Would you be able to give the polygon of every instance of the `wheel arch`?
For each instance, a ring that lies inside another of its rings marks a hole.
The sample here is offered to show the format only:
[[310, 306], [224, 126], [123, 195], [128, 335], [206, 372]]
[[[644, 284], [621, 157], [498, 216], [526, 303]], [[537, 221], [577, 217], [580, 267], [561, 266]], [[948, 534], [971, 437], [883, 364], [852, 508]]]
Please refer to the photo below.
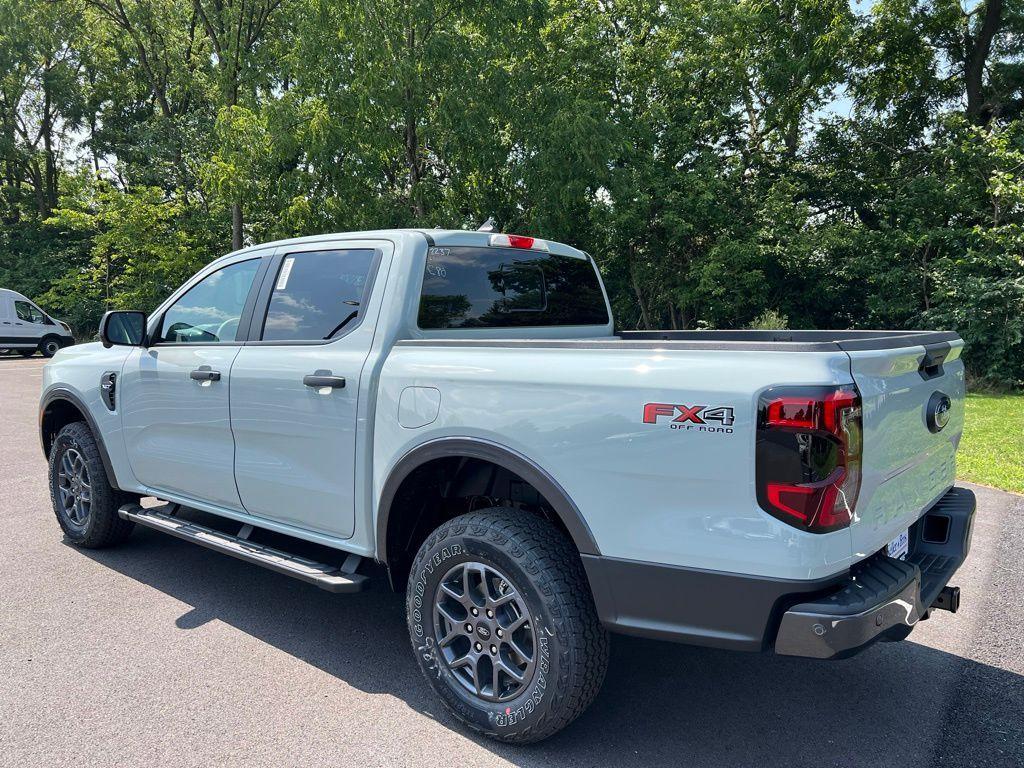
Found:
[[76, 421], [84, 421], [94, 436], [109, 484], [116, 490], [118, 487], [112, 464], [101, 433], [87, 406], [75, 393], [63, 388], [55, 388], [47, 392], [40, 405], [39, 418], [40, 441], [44, 455], [48, 460], [54, 440], [61, 429], [67, 424]]
[[600, 555], [600, 551], [592, 533], [581, 512], [563, 487], [537, 463], [515, 450], [488, 440], [466, 437], [442, 437], [420, 444], [405, 454], [391, 469], [381, 491], [377, 508], [375, 554], [376, 559], [392, 569], [389, 539], [392, 527], [402, 516], [396, 509], [396, 500], [403, 485], [417, 470], [441, 459], [469, 459], [493, 464], [528, 483], [548, 504], [580, 554]]

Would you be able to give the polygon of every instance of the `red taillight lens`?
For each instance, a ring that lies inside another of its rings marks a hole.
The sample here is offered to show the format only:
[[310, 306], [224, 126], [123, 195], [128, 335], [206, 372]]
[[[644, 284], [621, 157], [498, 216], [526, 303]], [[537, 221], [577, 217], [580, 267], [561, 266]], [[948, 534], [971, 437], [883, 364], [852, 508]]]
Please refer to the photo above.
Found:
[[757, 492], [761, 507], [784, 522], [811, 532], [820, 533], [847, 527], [852, 521], [860, 485], [862, 440], [860, 397], [852, 387], [802, 387], [769, 390], [760, 398], [756, 458]]
[[510, 247], [526, 249], [532, 249], [534, 242], [534, 238], [532, 237], [513, 235], [509, 235], [508, 238]]
[[808, 398], [796, 397], [778, 397], [768, 402], [767, 419], [767, 425], [774, 427], [788, 427], [808, 429], [814, 429], [817, 422], [817, 415], [816, 411], [820, 406], [820, 402]]

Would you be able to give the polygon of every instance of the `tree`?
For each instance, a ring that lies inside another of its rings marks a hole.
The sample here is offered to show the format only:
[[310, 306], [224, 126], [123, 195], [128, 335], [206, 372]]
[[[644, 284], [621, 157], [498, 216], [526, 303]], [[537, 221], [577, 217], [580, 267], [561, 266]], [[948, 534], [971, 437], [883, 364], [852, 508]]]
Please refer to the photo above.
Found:
[[792, 328], [948, 326], [969, 341], [964, 357], [972, 376], [1003, 384], [1024, 384], [1022, 228], [1024, 224], [1024, 7], [1019, 0], [877, 0], [867, 8], [840, 0], [514, 0], [500, 5], [440, 0], [0, 0], [0, 281], [60, 307], [87, 336], [105, 305], [151, 307], [193, 268], [229, 248], [295, 234], [402, 226], [473, 227], [493, 215], [502, 229], [572, 242], [598, 259], [620, 327], [747, 327], [783, 317]]

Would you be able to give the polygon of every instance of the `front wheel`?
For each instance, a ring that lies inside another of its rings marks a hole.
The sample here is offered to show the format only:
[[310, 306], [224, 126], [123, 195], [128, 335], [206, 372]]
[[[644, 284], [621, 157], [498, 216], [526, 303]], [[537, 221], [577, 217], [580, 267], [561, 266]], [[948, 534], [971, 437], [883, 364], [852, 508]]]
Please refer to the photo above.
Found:
[[129, 499], [110, 485], [95, 438], [85, 422], [74, 422], [62, 427], [49, 452], [49, 478], [52, 504], [58, 522], [68, 539], [77, 545], [88, 548], [99, 548], [119, 544], [131, 533], [134, 523], [119, 518], [118, 507]]
[[48, 337], [41, 342], [39, 349], [46, 358], [52, 358], [61, 348], [60, 340], [54, 337]]
[[420, 548], [412, 568], [407, 590], [408, 627], [421, 672], [445, 705], [462, 722], [485, 735], [507, 742], [525, 743], [541, 740], [564, 728], [587, 708], [600, 689], [608, 663], [608, 637], [599, 621], [580, 558], [569, 540], [546, 520], [513, 508], [493, 508], [457, 517], [436, 529]]

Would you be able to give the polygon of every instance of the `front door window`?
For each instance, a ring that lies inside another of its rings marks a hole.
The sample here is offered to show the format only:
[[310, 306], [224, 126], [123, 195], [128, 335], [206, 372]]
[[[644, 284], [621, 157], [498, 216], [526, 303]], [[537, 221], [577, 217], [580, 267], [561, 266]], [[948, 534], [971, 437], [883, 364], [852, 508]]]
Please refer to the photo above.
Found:
[[155, 343], [204, 344], [236, 341], [241, 317], [260, 262], [258, 258], [229, 265], [210, 274], [186, 292], [164, 314]]
[[15, 309], [18, 319], [22, 321], [37, 324], [45, 324], [46, 320], [45, 315], [36, 307], [27, 301], [19, 300], [15, 300]]

